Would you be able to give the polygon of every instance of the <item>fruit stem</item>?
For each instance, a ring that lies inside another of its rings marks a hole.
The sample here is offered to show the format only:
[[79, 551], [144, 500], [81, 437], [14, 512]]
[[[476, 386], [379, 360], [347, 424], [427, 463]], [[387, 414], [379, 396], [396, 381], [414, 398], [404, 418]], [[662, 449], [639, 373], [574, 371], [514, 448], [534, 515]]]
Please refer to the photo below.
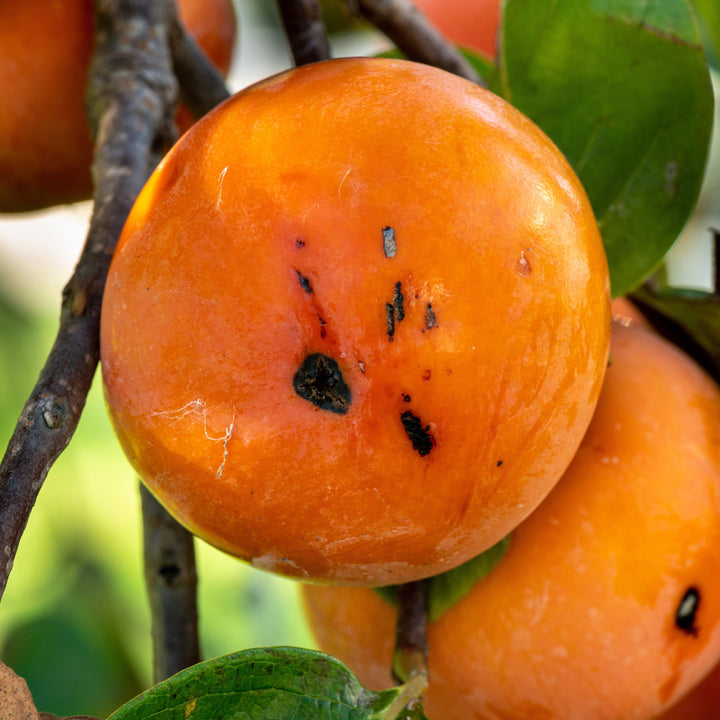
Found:
[[407, 682], [416, 675], [421, 675], [427, 680], [429, 675], [427, 662], [428, 654], [427, 626], [428, 618], [428, 597], [429, 581], [421, 580], [398, 586], [398, 615], [396, 629], [396, 640], [392, 666], [393, 677], [398, 684]]

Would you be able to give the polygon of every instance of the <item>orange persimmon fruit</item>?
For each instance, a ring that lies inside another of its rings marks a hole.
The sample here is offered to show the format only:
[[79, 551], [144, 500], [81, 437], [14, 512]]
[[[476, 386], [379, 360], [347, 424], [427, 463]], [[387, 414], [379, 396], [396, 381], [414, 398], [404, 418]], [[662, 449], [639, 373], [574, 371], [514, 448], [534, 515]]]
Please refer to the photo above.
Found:
[[663, 713], [654, 717], [653, 720], [717, 720], [720, 714], [720, 661], [692, 690], [669, 709]]
[[[432, 720], [579, 718], [586, 720], [646, 720], [678, 698], [707, 673], [720, 654], [720, 393], [716, 384], [681, 351], [648, 329], [612, 324], [611, 360], [595, 415], [571, 466], [539, 508], [513, 532], [507, 551], [494, 570], [428, 627], [430, 681], [425, 707]], [[371, 688], [389, 686], [396, 610], [370, 588], [308, 586], [302, 589], [307, 616], [321, 648], [342, 660]]]
[[207, 541], [257, 566], [300, 578], [374, 585], [426, 577], [461, 563], [500, 540], [539, 504], [569, 464], [595, 408], [606, 366], [610, 323], [607, 264], [596, 223], [582, 187], [562, 155], [535, 125], [504, 101], [472, 83], [430, 66], [400, 60], [353, 58], [318, 63], [283, 73], [242, 91], [193, 126], [162, 161], [129, 216], [111, 266], [102, 312], [101, 353], [105, 392], [112, 421], [126, 453], [148, 487], [178, 520]]
[[495, 55], [500, 18], [500, 0], [414, 0], [414, 3], [433, 24], [452, 42], [482, 53], [491, 57]]
[[629, 325], [629, 324], [638, 325], [650, 329], [651, 327], [649, 322], [633, 302], [626, 297], [622, 296], [613, 299], [611, 303], [611, 311], [612, 319], [620, 324]]
[[[85, 112], [85, 88], [94, 39], [92, 0], [7, 0], [0, 3], [0, 96], [3, 108], [0, 118], [0, 212], [22, 212], [88, 199], [92, 191], [90, 168], [93, 148]], [[236, 32], [236, 20], [231, 0], [177, 0], [181, 19], [214, 64], [224, 73], [228, 71]], [[181, 106], [178, 116], [179, 128], [184, 131], [193, 122], [189, 111]]]

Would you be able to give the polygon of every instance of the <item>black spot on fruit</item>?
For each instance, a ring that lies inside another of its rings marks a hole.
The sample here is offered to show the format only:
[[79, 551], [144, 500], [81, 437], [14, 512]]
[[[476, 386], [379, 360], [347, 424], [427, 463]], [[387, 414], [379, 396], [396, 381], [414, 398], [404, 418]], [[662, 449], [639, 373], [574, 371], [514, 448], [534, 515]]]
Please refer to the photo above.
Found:
[[421, 457], [428, 455], [434, 446], [435, 442], [428, 425], [424, 426], [419, 417], [408, 411], [401, 413], [401, 421], [408, 436], [412, 443], [413, 447]]
[[427, 330], [438, 327], [437, 319], [434, 311], [430, 302], [426, 303], [425, 320], [425, 326]]
[[700, 602], [700, 594], [698, 589], [692, 586], [687, 589], [680, 602], [677, 608], [675, 618], [675, 623], [678, 628], [685, 633], [690, 635], [697, 636], [698, 630], [696, 623], [696, 617]]
[[394, 337], [396, 322], [400, 322], [405, 318], [404, 301], [404, 296], [402, 292], [402, 283], [398, 281], [395, 285], [392, 303], [386, 303], [386, 312], [387, 332], [389, 341], [392, 342]]
[[309, 294], [313, 294], [313, 290], [310, 282], [308, 278], [300, 273], [297, 269], [296, 272], [300, 285], [305, 292]]
[[314, 353], [305, 358], [293, 379], [293, 386], [296, 393], [302, 398], [310, 402], [318, 408], [324, 410], [338, 414], [344, 414], [348, 411], [352, 399], [350, 390], [344, 380], [341, 370], [335, 360], [320, 353]]

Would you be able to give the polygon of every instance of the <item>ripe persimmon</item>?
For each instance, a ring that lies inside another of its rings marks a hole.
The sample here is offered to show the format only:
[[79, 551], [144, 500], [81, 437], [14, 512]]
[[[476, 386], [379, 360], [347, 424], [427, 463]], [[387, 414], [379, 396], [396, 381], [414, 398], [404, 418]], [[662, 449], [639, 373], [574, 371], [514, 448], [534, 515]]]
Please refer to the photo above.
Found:
[[182, 523], [212, 544], [264, 568], [292, 576], [364, 584], [394, 583], [434, 574], [469, 559], [501, 539], [543, 499], [568, 465], [592, 416], [606, 366], [610, 323], [607, 263], [593, 214], [581, 185], [559, 151], [533, 123], [495, 95], [447, 72], [409, 61], [355, 57], [318, 63], [280, 74], [238, 93], [191, 128], [168, 154], [142, 192], [126, 224], [110, 269], [102, 315], [101, 354], [105, 391], [111, 417], [124, 450], [148, 487]]
[[613, 299], [611, 303], [611, 312], [613, 320], [625, 325], [632, 324], [639, 325], [648, 329], [650, 328], [650, 324], [637, 307], [626, 297], [622, 296]]
[[[0, 2], [0, 96], [3, 108], [0, 118], [0, 212], [21, 212], [88, 199], [92, 191], [90, 168], [92, 157], [92, 144], [85, 114], [85, 86], [94, 39], [92, 0], [19, 0]], [[236, 29], [232, 0], [178, 0], [178, 8], [183, 21], [216, 66], [224, 73], [228, 71]], [[188, 111], [182, 107], [177, 118], [182, 131], [193, 121]]]
[[720, 663], [718, 663], [691, 691], [665, 712], [653, 718], [653, 720], [717, 720], [720, 710]]
[[[614, 324], [611, 345], [611, 361], [593, 420], [571, 466], [540, 507], [514, 531], [507, 551], [494, 570], [428, 627], [430, 682], [425, 709], [433, 720], [579, 718], [586, 720], [637, 720], [651, 718], [698, 681], [720, 657], [720, 401], [720, 389], [694, 362], [663, 338], [644, 328]], [[370, 687], [388, 687], [396, 612], [390, 604], [370, 589], [308, 586], [302, 589], [308, 617], [321, 648], [342, 660]]]
[[414, 0], [414, 3], [441, 32], [452, 42], [483, 53], [491, 57], [495, 55], [500, 18], [500, 0]]

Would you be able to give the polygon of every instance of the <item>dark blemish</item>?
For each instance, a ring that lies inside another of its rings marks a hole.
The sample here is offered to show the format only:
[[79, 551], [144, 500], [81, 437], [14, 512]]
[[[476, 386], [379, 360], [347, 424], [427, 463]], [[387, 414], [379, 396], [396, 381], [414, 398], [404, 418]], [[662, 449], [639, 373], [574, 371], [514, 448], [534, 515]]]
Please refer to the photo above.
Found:
[[430, 369], [426, 369], [422, 375], [422, 379], [426, 381], [430, 380], [432, 374]]
[[393, 305], [397, 321], [399, 322], [403, 320], [405, 316], [404, 305], [404, 297], [402, 291], [402, 283], [398, 281], [395, 285], [395, 290], [393, 300]]
[[411, 396], [408, 394], [403, 394], [403, 401], [406, 402], [410, 402], [411, 400]]
[[181, 574], [181, 568], [175, 563], [161, 566], [158, 570], [158, 574], [162, 577], [167, 586], [172, 586]]
[[395, 314], [393, 305], [389, 303], [386, 303], [386, 311], [387, 333], [389, 341], [393, 343], [393, 339], [395, 330]]
[[521, 275], [525, 276], [529, 276], [531, 274], [532, 270], [531, 266], [525, 254], [525, 251], [522, 251], [519, 259], [516, 265], [516, 272]]
[[405, 316], [404, 305], [404, 297], [402, 291], [402, 283], [398, 281], [395, 285], [393, 299], [392, 303], [386, 303], [386, 315], [388, 338], [391, 343], [393, 340], [395, 329], [395, 323], [403, 320]]
[[308, 278], [303, 275], [297, 270], [295, 270], [300, 284], [302, 288], [305, 292], [309, 294], [313, 294], [313, 290], [310, 282]]
[[429, 301], [426, 305], [425, 320], [425, 326], [427, 330], [438, 327], [436, 316], [431, 304]]
[[384, 253], [387, 258], [391, 258], [395, 256], [397, 251], [394, 229], [388, 226], [387, 226], [382, 229], [383, 241], [383, 245]]
[[408, 436], [412, 443], [413, 447], [421, 457], [428, 455], [436, 442], [430, 432], [430, 425], [423, 426], [421, 420], [410, 411], [406, 411], [401, 414], [401, 421]]
[[700, 594], [696, 587], [690, 587], [686, 591], [677, 608], [675, 618], [675, 623], [678, 628], [687, 634], [697, 637], [698, 631], [696, 624], [696, 617], [700, 601]]
[[351, 403], [351, 391], [345, 382], [337, 362], [331, 358], [319, 353], [307, 355], [293, 379], [293, 386], [297, 394], [320, 409], [339, 414], [345, 414], [348, 410]]
[[501, 467], [503, 464], [503, 460], [498, 460], [496, 464], [497, 467]]
[[322, 338], [325, 338], [327, 334], [326, 323], [326, 322], [319, 314], [318, 317], [321, 326], [320, 330], [320, 334]]
[[295, 244], [296, 248], [301, 249], [305, 247], [306, 243], [302, 239], [298, 238], [295, 239]]

